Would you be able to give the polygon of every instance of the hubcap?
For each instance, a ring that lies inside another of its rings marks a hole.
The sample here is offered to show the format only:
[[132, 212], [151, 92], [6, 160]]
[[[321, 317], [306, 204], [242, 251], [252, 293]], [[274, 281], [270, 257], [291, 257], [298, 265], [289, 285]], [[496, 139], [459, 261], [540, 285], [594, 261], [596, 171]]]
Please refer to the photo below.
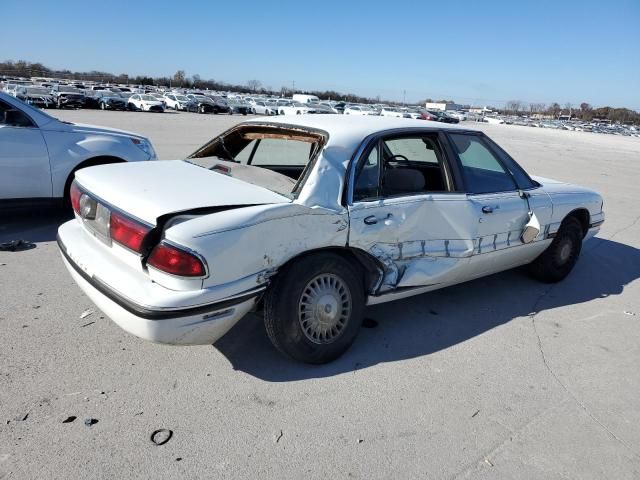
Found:
[[343, 332], [351, 313], [351, 295], [345, 284], [340, 277], [332, 274], [320, 274], [312, 279], [305, 287], [299, 302], [298, 317], [302, 330], [307, 338], [311, 341], [318, 344], [325, 344], [334, 342]]
[[570, 242], [569, 241], [565, 241], [565, 243], [560, 247], [558, 255], [560, 263], [562, 264], [566, 263], [569, 259], [571, 255], [572, 251], [572, 247]]

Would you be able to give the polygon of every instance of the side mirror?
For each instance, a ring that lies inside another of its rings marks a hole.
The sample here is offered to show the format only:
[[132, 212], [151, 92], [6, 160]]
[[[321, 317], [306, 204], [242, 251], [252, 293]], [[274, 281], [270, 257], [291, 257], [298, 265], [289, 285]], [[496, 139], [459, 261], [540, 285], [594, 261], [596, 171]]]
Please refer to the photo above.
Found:
[[540, 224], [535, 214], [536, 213], [531, 212], [529, 220], [525, 226], [521, 235], [521, 241], [526, 244], [532, 242], [538, 235], [540, 231]]

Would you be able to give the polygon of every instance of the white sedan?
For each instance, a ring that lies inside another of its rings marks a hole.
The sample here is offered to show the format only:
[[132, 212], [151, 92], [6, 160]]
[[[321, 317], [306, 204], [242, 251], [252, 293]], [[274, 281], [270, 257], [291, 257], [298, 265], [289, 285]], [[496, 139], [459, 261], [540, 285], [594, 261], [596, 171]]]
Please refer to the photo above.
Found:
[[278, 114], [283, 115], [298, 115], [311, 113], [313, 110], [313, 108], [307, 104], [303, 104], [296, 101], [292, 101], [287, 104], [278, 104]]
[[481, 132], [438, 123], [431, 124], [396, 118], [308, 115], [296, 117], [242, 122], [199, 148], [187, 160], [101, 166], [78, 171], [71, 195], [77, 218], [59, 227], [58, 242], [68, 271], [93, 302], [123, 329], [150, 341], [179, 345], [212, 344], [252, 309], [263, 306], [267, 334], [277, 349], [296, 360], [321, 364], [339, 357], [353, 342], [361, 326], [365, 307], [441, 288], [526, 264], [535, 276], [545, 282], [560, 282], [575, 266], [584, 241], [596, 234], [604, 220], [602, 196], [587, 188], [529, 175], [502, 149]]
[[86, 125], [78, 125], [57, 120], [42, 111], [4, 93], [0, 93], [0, 209], [60, 203], [69, 197], [70, 188], [74, 173], [84, 167], [117, 162], [154, 160], [156, 156], [153, 146], [147, 138], [129, 132]]
[[189, 109], [189, 105], [193, 101], [184, 95], [178, 94], [170, 93], [164, 95], [164, 100], [167, 108], [184, 111]]
[[379, 114], [374, 110], [369, 107], [362, 105], [350, 105], [350, 106], [345, 107], [343, 114], [347, 115], [362, 116], [375, 116]]
[[277, 105], [272, 102], [268, 102], [261, 100], [256, 100], [252, 103], [252, 107], [255, 113], [261, 115], [266, 115], [268, 116], [277, 114]]
[[131, 110], [136, 110], [154, 112], [160, 113], [164, 112], [165, 108], [165, 103], [157, 98], [151, 95], [147, 94], [134, 94], [129, 97], [128, 102], [128, 108]]
[[391, 107], [384, 107], [380, 112], [380, 116], [386, 117], [405, 118], [404, 114], [400, 111]]

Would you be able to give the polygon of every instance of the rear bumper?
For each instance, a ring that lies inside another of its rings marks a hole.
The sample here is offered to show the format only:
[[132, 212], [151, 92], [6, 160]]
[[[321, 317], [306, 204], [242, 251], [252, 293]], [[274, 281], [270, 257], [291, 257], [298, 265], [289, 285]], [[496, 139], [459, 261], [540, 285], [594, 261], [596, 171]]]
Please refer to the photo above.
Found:
[[[251, 310], [262, 294], [264, 288], [257, 288], [251, 291], [246, 291], [211, 302], [175, 307], [154, 307], [142, 302], [134, 301], [110, 286], [86, 266], [88, 262], [84, 257], [71, 253], [65, 244], [64, 231], [61, 227], [57, 240], [65, 266], [75, 281], [96, 306], [124, 330], [143, 339], [158, 343], [177, 345], [197, 345], [212, 344], [220, 338]], [[166, 299], [178, 295], [175, 291], [165, 289]], [[153, 288], [163, 288], [156, 284]]]

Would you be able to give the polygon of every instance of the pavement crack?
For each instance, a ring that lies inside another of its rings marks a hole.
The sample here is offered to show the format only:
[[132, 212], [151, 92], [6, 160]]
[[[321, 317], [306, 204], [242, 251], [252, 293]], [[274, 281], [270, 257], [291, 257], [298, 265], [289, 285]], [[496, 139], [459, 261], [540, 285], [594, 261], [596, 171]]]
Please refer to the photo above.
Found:
[[[534, 304], [532, 311], [529, 315], [533, 329], [537, 339], [538, 347], [544, 366], [555, 380], [569, 396], [588, 416], [593, 421], [603, 429], [613, 438], [626, 448], [635, 458], [640, 458], [633, 448], [618, 436], [595, 416], [579, 398], [563, 383], [550, 365], [546, 356], [541, 338], [536, 325], [536, 318], [539, 312], [539, 306], [545, 297], [554, 289], [555, 285], [550, 285], [538, 298]], [[633, 225], [631, 225], [625, 228], [629, 228]], [[640, 215], [636, 220], [640, 219]]]

